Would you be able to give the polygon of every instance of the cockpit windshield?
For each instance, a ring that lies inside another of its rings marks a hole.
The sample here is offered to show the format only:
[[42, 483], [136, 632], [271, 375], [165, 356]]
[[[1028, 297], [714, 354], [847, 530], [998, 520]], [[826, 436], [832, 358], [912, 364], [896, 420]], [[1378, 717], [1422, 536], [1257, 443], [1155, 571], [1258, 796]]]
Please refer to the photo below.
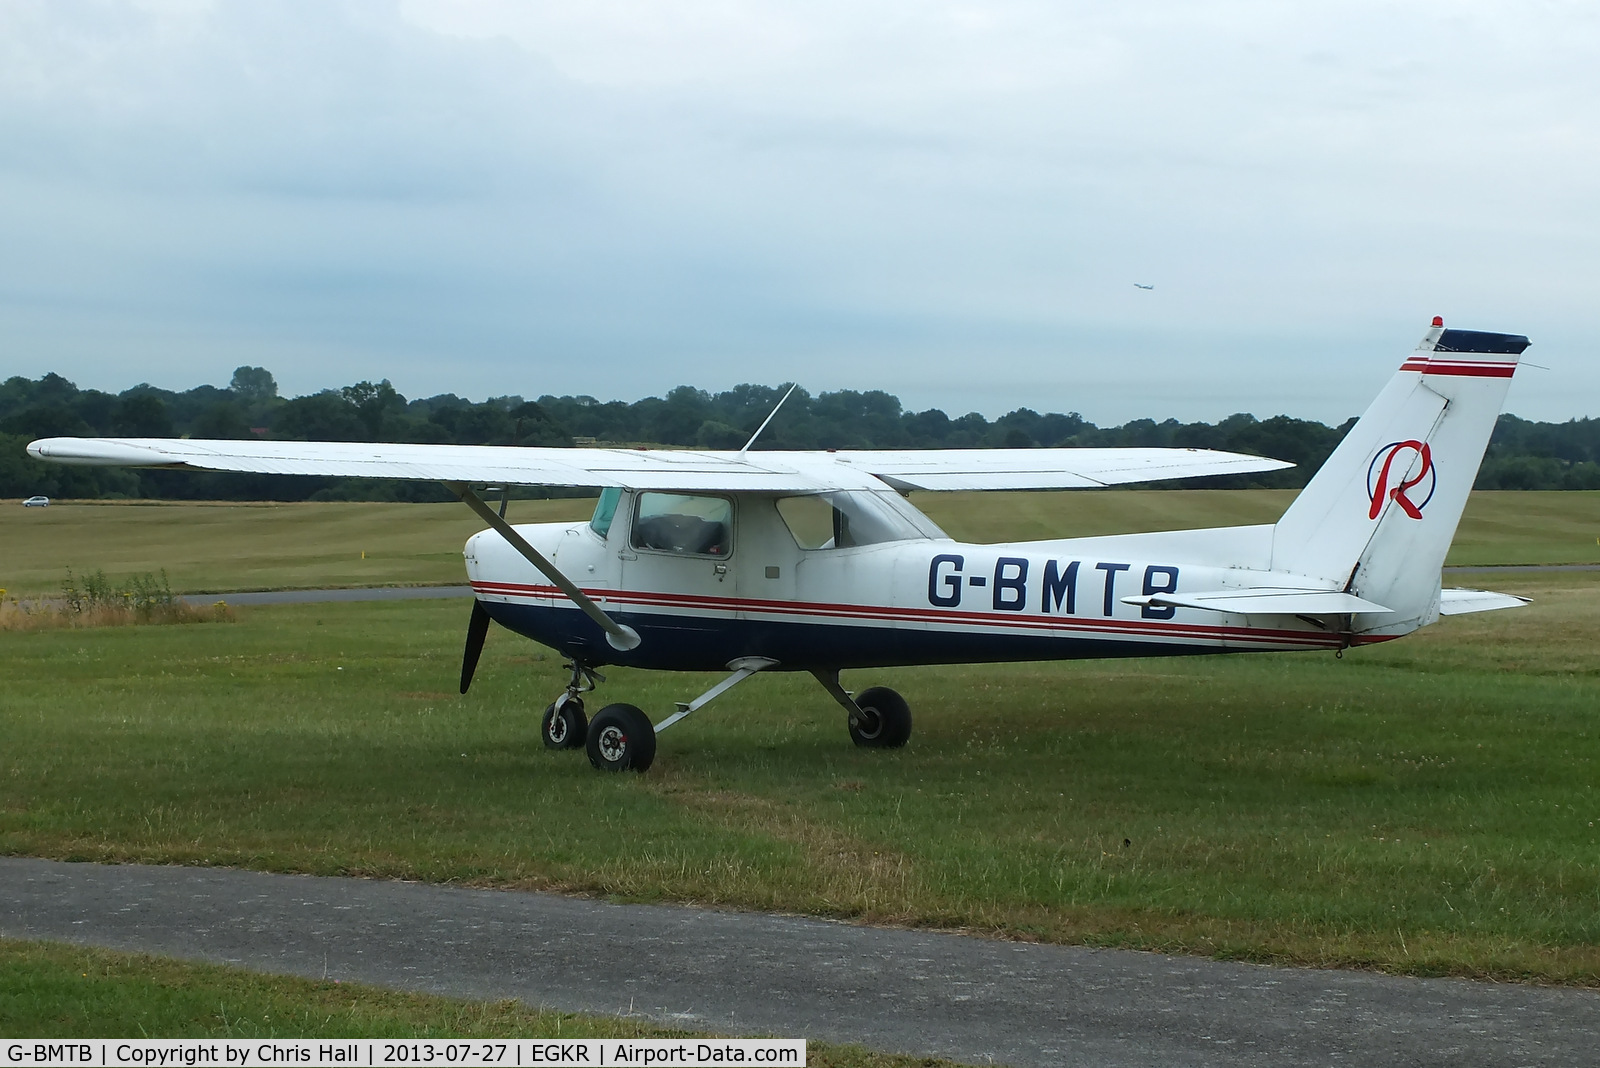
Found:
[[621, 498], [622, 490], [617, 487], [607, 487], [602, 490], [596, 505], [595, 511], [589, 525], [592, 530], [602, 538], [607, 537]]
[[948, 536], [923, 514], [894, 492], [838, 491], [784, 498], [776, 501], [778, 512], [801, 549], [823, 549], [855, 547], [896, 541], [944, 539]]

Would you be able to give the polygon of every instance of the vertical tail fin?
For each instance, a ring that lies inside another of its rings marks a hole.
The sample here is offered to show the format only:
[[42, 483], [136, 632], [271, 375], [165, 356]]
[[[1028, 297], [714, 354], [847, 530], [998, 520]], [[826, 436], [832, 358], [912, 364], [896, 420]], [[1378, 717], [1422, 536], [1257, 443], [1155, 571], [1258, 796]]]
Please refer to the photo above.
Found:
[[1433, 620], [1442, 567], [1520, 356], [1530, 342], [1524, 336], [1446, 329], [1437, 317], [1422, 341], [1275, 526], [1272, 569], [1341, 583], [1348, 591], [1391, 608], [1394, 614], [1381, 617], [1381, 629], [1410, 629]]

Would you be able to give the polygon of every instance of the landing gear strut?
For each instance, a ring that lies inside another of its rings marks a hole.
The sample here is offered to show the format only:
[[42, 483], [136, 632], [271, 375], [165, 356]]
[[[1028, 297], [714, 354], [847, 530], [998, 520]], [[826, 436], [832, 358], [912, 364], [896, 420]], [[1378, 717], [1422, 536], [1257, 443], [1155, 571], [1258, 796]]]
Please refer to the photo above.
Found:
[[738, 658], [727, 665], [732, 674], [692, 701], [678, 704], [676, 713], [656, 725], [637, 707], [627, 704], [613, 704], [602, 709], [588, 726], [586, 745], [591, 764], [597, 769], [610, 771], [633, 770], [643, 772], [653, 763], [656, 747], [656, 735], [672, 726], [752, 675], [776, 665], [776, 661], [759, 657]]
[[909, 739], [912, 728], [911, 714], [907, 703], [899, 693], [887, 687], [871, 687], [854, 697], [861, 714], [849, 716], [849, 732], [853, 742], [861, 747], [902, 748]]
[[566, 665], [573, 673], [566, 691], [545, 710], [541, 730], [544, 745], [551, 749], [585, 748], [595, 769], [610, 771], [647, 771], [654, 759], [657, 735], [757, 672], [776, 666], [776, 661], [759, 657], [738, 658], [728, 664], [731, 674], [691, 702], [679, 703], [676, 712], [656, 725], [636, 706], [621, 703], [604, 706], [591, 722], [586, 720], [581, 695], [594, 689], [596, 681], [605, 681], [603, 676], [578, 660]]
[[886, 687], [872, 687], [855, 696], [842, 688], [837, 670], [814, 669], [812, 673], [827, 691], [847, 711], [849, 735], [856, 746], [880, 748], [900, 748], [908, 742], [913, 727], [909, 705], [898, 692]]
[[[544, 744], [549, 749], [585, 748], [592, 766], [602, 771], [647, 771], [655, 757], [657, 735], [756, 673], [779, 666], [774, 659], [745, 656], [727, 664], [731, 674], [692, 701], [678, 704], [677, 712], [655, 725], [639, 707], [624, 703], [609, 704], [586, 722], [582, 697], [605, 678], [577, 660], [567, 665], [573, 674], [565, 692], [545, 710], [541, 731]], [[812, 674], [847, 712], [849, 734], [857, 747], [900, 748], [908, 742], [913, 727], [908, 704], [899, 693], [886, 687], [872, 687], [855, 696], [843, 689], [836, 669], [812, 669]]]
[[541, 737], [545, 748], [556, 750], [584, 747], [588, 726], [584, 703], [580, 695], [595, 688], [596, 681], [604, 681], [604, 677], [580, 662], [575, 661], [566, 665], [572, 673], [568, 688], [545, 710], [541, 724]]
[[544, 713], [541, 725], [541, 735], [544, 746], [548, 749], [556, 750], [578, 748], [584, 745], [588, 724], [582, 699], [564, 694], [557, 701], [548, 706]]

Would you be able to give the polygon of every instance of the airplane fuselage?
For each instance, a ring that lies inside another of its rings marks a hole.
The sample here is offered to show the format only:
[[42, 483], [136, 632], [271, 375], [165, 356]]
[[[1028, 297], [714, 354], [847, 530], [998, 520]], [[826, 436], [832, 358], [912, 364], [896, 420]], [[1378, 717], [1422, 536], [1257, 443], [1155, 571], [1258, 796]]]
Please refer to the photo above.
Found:
[[640, 634], [638, 648], [624, 652], [611, 647], [602, 631], [492, 530], [471, 538], [464, 553], [475, 594], [497, 623], [591, 665], [614, 663], [647, 668], [712, 671], [746, 656], [773, 659], [781, 669], [841, 668], [1336, 648], [1397, 635], [1337, 633], [1298, 616], [1237, 616], [1186, 608], [1125, 603], [1124, 597], [1270, 585], [1271, 526], [996, 544], [963, 543], [940, 537], [914, 537], [858, 546], [802, 548], [768, 495], [730, 495], [733, 535], [718, 554], [691, 554], [640, 547], [631, 532], [636, 494], [624, 494], [604, 535], [587, 523], [520, 525], [517, 529], [612, 616]]

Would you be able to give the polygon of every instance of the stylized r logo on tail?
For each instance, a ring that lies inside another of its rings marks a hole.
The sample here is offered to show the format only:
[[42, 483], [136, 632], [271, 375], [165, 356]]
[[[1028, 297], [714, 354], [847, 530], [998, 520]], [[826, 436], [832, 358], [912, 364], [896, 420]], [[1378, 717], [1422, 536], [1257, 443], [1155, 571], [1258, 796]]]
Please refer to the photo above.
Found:
[[[1389, 444], [1379, 449], [1369, 466], [1367, 485], [1370, 501], [1369, 519], [1377, 520], [1387, 501], [1393, 499], [1411, 519], [1422, 519], [1422, 510], [1432, 498], [1438, 483], [1428, 443], [1413, 439]], [[1404, 472], [1409, 466], [1409, 461], [1395, 469], [1396, 456], [1408, 451], [1420, 458], [1420, 464], [1414, 476], [1405, 479]], [[1426, 491], [1419, 502], [1412, 500], [1411, 493], [1426, 482]], [[1390, 487], [1392, 475], [1400, 480], [1398, 485]]]

